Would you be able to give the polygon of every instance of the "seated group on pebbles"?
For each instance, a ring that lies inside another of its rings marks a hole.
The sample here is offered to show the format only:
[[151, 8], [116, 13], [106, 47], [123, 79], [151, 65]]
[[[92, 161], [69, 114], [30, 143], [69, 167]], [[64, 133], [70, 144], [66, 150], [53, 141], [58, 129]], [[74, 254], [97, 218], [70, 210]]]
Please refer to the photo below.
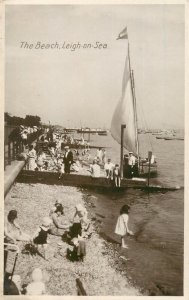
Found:
[[[18, 214], [16, 210], [10, 210], [5, 220], [4, 233], [5, 250], [6, 252], [11, 245], [17, 245], [19, 248], [21, 245], [18, 241], [24, 242], [24, 248], [22, 249], [22, 253], [28, 254], [32, 257], [34, 255], [38, 255], [42, 257], [46, 260], [48, 260], [48, 249], [50, 243], [47, 236], [52, 235], [59, 236], [62, 238], [58, 242], [58, 247], [68, 244], [66, 251], [66, 257], [71, 261], [83, 261], [86, 254], [86, 240], [91, 236], [92, 232], [91, 225], [86, 208], [81, 204], [77, 204], [76, 207], [75, 213], [72, 220], [68, 222], [63, 221], [62, 218], [64, 211], [63, 205], [58, 200], [56, 202], [50, 211], [49, 216], [43, 217], [42, 221], [33, 235], [31, 236], [24, 232], [17, 222]], [[45, 286], [42, 279], [43, 276], [41, 268], [34, 269], [32, 275], [32, 282], [22, 290], [20, 276], [11, 274], [6, 271], [6, 260], [5, 262], [4, 292], [4, 294], [15, 294], [40, 295], [45, 294]]]

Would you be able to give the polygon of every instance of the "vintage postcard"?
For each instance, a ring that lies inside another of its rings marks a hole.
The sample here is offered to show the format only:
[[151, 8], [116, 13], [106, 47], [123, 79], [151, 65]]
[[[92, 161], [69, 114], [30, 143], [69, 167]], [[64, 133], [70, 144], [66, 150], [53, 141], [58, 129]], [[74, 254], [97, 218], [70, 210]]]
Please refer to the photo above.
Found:
[[5, 1], [2, 5], [2, 42], [3, 80], [1, 85], [4, 98], [2, 113], [4, 133], [4, 169], [2, 175], [4, 186], [2, 217], [2, 233], [4, 237], [2, 252], [3, 277], [2, 295], [49, 296], [144, 296], [173, 296], [188, 297], [187, 217], [187, 204], [185, 151], [187, 129], [185, 119], [187, 40], [186, 14], [188, 7], [185, 2], [121, 2], [85, 2], [81, 3], [23, 2]]

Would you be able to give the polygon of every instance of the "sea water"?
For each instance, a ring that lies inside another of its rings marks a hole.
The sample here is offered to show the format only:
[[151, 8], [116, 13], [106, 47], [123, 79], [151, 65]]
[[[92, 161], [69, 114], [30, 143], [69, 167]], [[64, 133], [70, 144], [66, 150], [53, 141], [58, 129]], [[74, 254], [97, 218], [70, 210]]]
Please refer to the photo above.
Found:
[[[129, 204], [131, 208], [129, 216], [129, 227], [134, 233], [134, 237], [127, 237], [127, 241], [128, 249], [123, 251], [120, 256], [124, 255], [128, 259], [126, 264], [127, 274], [137, 286], [153, 295], [183, 295], [183, 260], [184, 238], [184, 190], [170, 191], [163, 193], [158, 192], [154, 193], [148, 193], [140, 190], [128, 189], [127, 191], [118, 193], [109, 193], [89, 192], [94, 196], [93, 201], [96, 207], [94, 209], [96, 214], [102, 216], [100, 230], [102, 235], [108, 237], [113, 241], [120, 242], [119, 237], [113, 233], [120, 209], [125, 204]], [[147, 157], [150, 144], [158, 162], [158, 181], [169, 186], [184, 186], [184, 141], [180, 140], [161, 140], [152, 135], [148, 138], [147, 134], [139, 134], [140, 144], [140, 151], [143, 157]], [[102, 146], [106, 146], [107, 157], [110, 157], [114, 163], [119, 163], [120, 159], [120, 145], [109, 136], [103, 136], [91, 135], [91, 144]], [[94, 156], [96, 150], [92, 150]]]

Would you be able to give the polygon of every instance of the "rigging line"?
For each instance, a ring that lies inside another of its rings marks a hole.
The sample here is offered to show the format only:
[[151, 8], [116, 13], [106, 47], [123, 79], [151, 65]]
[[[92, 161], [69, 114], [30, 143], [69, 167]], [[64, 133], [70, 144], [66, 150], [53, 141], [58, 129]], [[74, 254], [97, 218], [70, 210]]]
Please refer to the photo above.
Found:
[[132, 72], [131, 67], [130, 54], [129, 41], [128, 43], [128, 56], [129, 68], [129, 72], [131, 85], [131, 89], [132, 95], [133, 105], [135, 109], [135, 114], [134, 119], [135, 117], [135, 123], [136, 137], [137, 141], [136, 139], [137, 147], [137, 155], [139, 159], [139, 142], [138, 135], [137, 122], [137, 118], [136, 113], [137, 115], [135, 99], [135, 94], [134, 94], [135, 92], [133, 88], [133, 83]]
[[[145, 126], [148, 125], [144, 116], [144, 113], [142, 105], [140, 100], [138, 101], [136, 102], [139, 103], [139, 106], [138, 106], [141, 110], [142, 111], [142, 115], [144, 123], [144, 125], [146, 128], [144, 129], [149, 129]], [[149, 133], [147, 133], [149, 144], [153, 152], [154, 152], [154, 149], [150, 138]], [[138, 98], [140, 99], [140, 97], [138, 97], [138, 94], [137, 97]], [[135, 91], [136, 93], [136, 90]]]
[[[145, 130], [149, 129], [148, 126], [149, 126], [145, 118], [143, 108], [141, 102], [142, 101], [138, 101], [140, 110], [141, 110], [144, 124], [145, 128]], [[154, 152], [154, 148], [151, 140], [150, 137], [149, 133], [147, 133], [149, 143], [151, 147], [152, 151], [153, 152]]]

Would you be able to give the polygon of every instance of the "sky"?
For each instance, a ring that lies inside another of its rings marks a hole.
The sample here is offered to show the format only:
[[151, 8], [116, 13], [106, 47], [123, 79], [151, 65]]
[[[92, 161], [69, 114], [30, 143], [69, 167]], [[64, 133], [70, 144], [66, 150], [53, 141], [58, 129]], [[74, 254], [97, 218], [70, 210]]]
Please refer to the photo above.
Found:
[[[121, 94], [122, 79], [126, 54], [126, 45], [125, 40], [116, 40], [119, 33], [127, 26], [129, 40], [131, 64], [134, 74], [139, 127], [154, 128], [184, 128], [184, 56], [185, 42], [184, 5], [7, 5], [5, 22], [5, 110], [13, 115], [24, 117], [28, 114], [40, 116], [43, 122], [68, 126], [110, 127], [112, 116]], [[38, 49], [39, 44], [58, 45], [59, 48]], [[81, 46], [75, 49], [70, 48], [73, 44]], [[90, 44], [95, 46], [101, 44], [101, 48], [92, 48]], [[30, 45], [30, 49], [25, 47]], [[69, 48], [65, 48], [67, 44]]]

